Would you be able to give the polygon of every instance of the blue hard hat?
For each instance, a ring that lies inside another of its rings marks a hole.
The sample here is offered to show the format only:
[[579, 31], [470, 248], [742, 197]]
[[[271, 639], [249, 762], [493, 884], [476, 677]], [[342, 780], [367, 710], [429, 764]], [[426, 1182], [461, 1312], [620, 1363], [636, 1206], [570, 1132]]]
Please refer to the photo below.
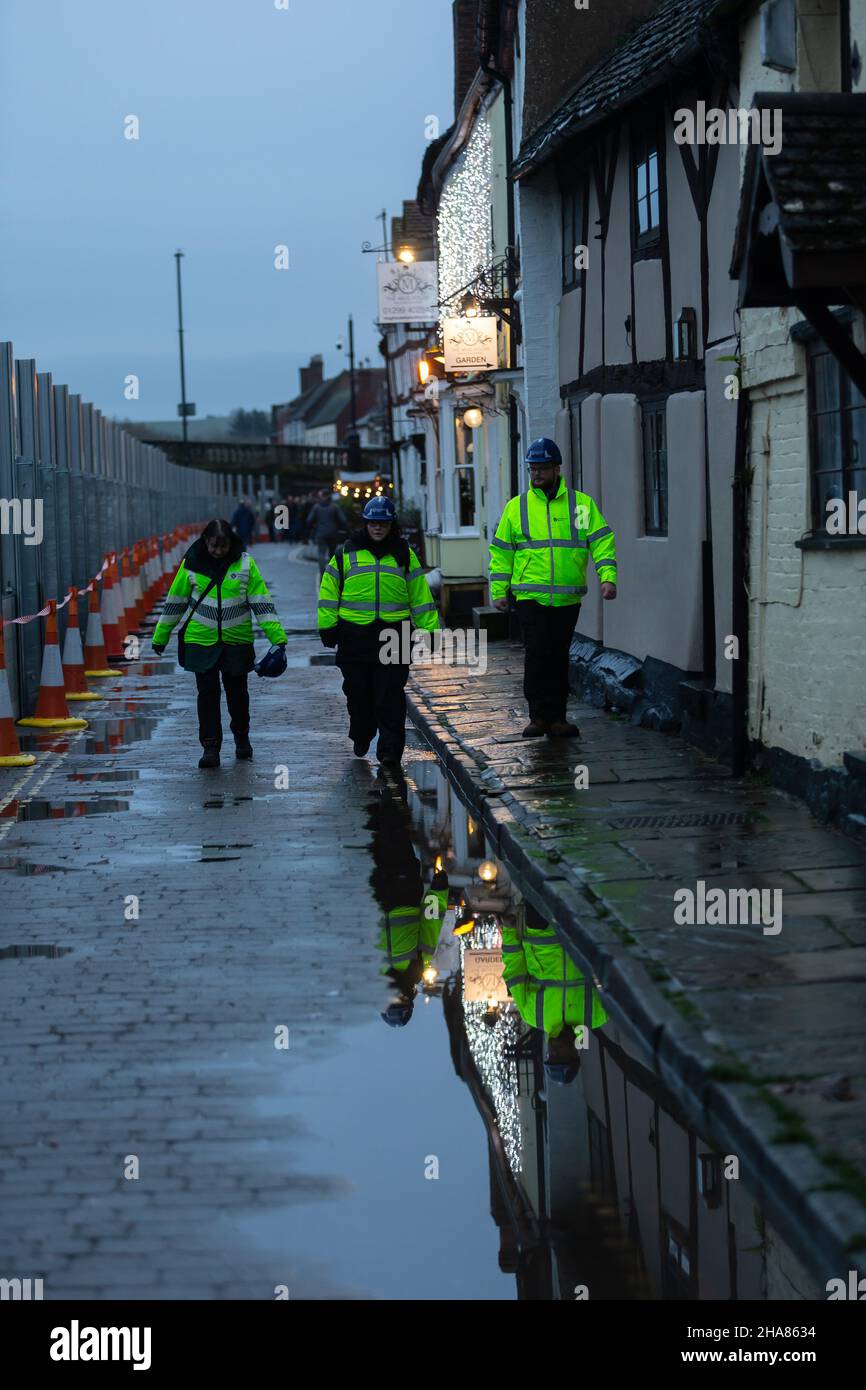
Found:
[[552, 439], [542, 437], [532, 442], [528, 448], [525, 460], [528, 466], [533, 463], [544, 464], [554, 464], [562, 466], [562, 458], [560, 449]]
[[545, 1062], [545, 1073], [550, 1080], [558, 1084], [566, 1085], [571, 1083], [579, 1073], [579, 1063], [561, 1062], [557, 1063]]
[[364, 521], [389, 522], [396, 522], [397, 514], [393, 501], [387, 496], [374, 496], [366, 504], [362, 514]]
[[412, 1017], [414, 1008], [413, 1000], [403, 997], [390, 1004], [379, 1016], [391, 1027], [401, 1027], [406, 1026]]
[[284, 645], [272, 645], [266, 654], [255, 665], [254, 669], [260, 677], [278, 677], [287, 670], [287, 659]]

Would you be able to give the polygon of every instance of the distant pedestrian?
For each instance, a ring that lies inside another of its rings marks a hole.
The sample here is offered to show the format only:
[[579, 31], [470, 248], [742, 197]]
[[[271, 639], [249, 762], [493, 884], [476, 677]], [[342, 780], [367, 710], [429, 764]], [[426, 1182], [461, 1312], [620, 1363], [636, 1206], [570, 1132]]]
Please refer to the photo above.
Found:
[[184, 669], [195, 673], [198, 693], [199, 738], [204, 751], [199, 768], [219, 767], [222, 732], [220, 709], [220, 676], [224, 690], [238, 759], [249, 760], [254, 756], [249, 737], [250, 718], [247, 679], [255, 663], [253, 625], [254, 617], [273, 646], [285, 646], [287, 639], [260, 571], [226, 520], [211, 520], [186, 553], [165, 602], [163, 613], [153, 635], [154, 651], [163, 652], [175, 627], [184, 620], [178, 636], [178, 659]]
[[322, 489], [317, 500], [311, 508], [307, 517], [307, 524], [310, 537], [317, 546], [319, 574], [320, 578], [328, 562], [333, 555], [340, 539], [346, 535], [347, 527], [342, 511], [328, 489]]
[[253, 540], [256, 522], [256, 516], [247, 499], [243, 497], [234, 513], [231, 524], [241, 541], [245, 550]]
[[326, 566], [320, 585], [318, 627], [323, 644], [336, 649], [350, 718], [349, 734], [356, 757], [364, 757], [378, 730], [377, 755], [380, 763], [399, 764], [405, 747], [406, 687], [410, 663], [402, 660], [411, 624], [431, 632], [439, 628], [439, 617], [419, 558], [401, 535], [393, 502], [387, 497], [373, 497], [363, 509], [364, 528], [350, 536]]
[[523, 737], [578, 737], [579, 729], [566, 718], [569, 687], [569, 652], [583, 596], [587, 593], [586, 577], [588, 554], [592, 556], [605, 600], [616, 599], [617, 563], [614, 535], [591, 496], [568, 487], [561, 477], [561, 453], [553, 439], [541, 438], [531, 444], [526, 457], [531, 483], [528, 491], [508, 502], [490, 546], [490, 591], [492, 601], [499, 610], [507, 609], [509, 591], [515, 596], [525, 648], [524, 692], [529, 708], [529, 724], [523, 729]]

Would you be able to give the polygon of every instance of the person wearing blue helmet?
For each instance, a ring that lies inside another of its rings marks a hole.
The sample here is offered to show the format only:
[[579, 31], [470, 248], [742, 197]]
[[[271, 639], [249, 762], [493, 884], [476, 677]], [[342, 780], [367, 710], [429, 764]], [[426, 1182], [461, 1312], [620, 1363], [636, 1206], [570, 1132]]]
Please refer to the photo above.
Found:
[[336, 661], [342, 672], [349, 717], [349, 735], [356, 757], [364, 757], [378, 732], [377, 756], [381, 764], [399, 765], [405, 747], [406, 685], [410, 665], [392, 657], [396, 651], [402, 659], [411, 625], [431, 632], [439, 628], [439, 618], [421, 563], [400, 532], [396, 510], [390, 498], [378, 495], [367, 502], [363, 512], [363, 527], [337, 549], [323, 571], [318, 604], [318, 628], [323, 645], [336, 649]]
[[604, 600], [613, 600], [617, 594], [617, 566], [615, 537], [593, 498], [568, 486], [561, 476], [561, 453], [554, 440], [540, 437], [529, 446], [526, 457], [531, 487], [507, 504], [490, 546], [489, 572], [491, 600], [501, 611], [507, 609], [510, 594], [516, 601], [525, 648], [524, 691], [529, 711], [529, 722], [523, 732], [523, 737], [577, 737], [578, 727], [568, 720], [566, 710], [569, 691], [569, 651], [583, 596], [587, 593], [588, 560], [591, 555]]

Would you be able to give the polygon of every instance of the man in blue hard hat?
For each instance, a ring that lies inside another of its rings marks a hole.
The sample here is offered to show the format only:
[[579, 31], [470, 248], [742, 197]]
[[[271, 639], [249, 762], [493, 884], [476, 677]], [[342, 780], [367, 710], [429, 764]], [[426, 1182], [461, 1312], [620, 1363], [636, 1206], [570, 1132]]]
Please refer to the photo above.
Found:
[[420, 560], [400, 533], [396, 510], [390, 497], [375, 496], [368, 501], [363, 512], [364, 527], [339, 546], [323, 571], [319, 595], [318, 628], [323, 645], [336, 648], [336, 661], [341, 670], [349, 715], [349, 735], [356, 757], [364, 757], [378, 732], [377, 756], [381, 764], [399, 765], [405, 748], [405, 690], [410, 665], [401, 658], [408, 643], [400, 639], [410, 631], [410, 625], [432, 632], [440, 626], [438, 614]]
[[516, 600], [525, 646], [524, 692], [529, 708], [529, 723], [523, 731], [524, 737], [576, 737], [580, 732], [567, 718], [566, 708], [569, 691], [569, 651], [582, 600], [587, 591], [586, 574], [589, 555], [593, 561], [605, 601], [615, 599], [617, 592], [617, 567], [615, 537], [592, 497], [567, 486], [561, 475], [561, 453], [554, 440], [540, 437], [529, 446], [526, 457], [531, 487], [507, 504], [490, 546], [490, 589], [492, 602], [499, 610], [507, 609], [509, 592]]

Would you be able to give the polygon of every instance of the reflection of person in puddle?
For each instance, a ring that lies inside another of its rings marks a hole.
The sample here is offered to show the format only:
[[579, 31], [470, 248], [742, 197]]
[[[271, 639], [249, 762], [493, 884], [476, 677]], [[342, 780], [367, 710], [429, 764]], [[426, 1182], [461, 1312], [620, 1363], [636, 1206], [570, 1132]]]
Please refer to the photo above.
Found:
[[526, 923], [521, 929], [503, 921], [503, 974], [508, 990], [524, 1021], [529, 1027], [542, 1031], [545, 1039], [544, 1061], [546, 1074], [554, 1082], [568, 1084], [576, 1077], [580, 1064], [580, 1051], [587, 1046], [588, 1029], [602, 1026], [608, 1020], [596, 988], [591, 988], [591, 1019], [584, 976], [564, 948], [552, 925], [526, 902]]
[[377, 945], [385, 958], [381, 971], [392, 987], [388, 1004], [380, 1015], [391, 1027], [404, 1027], [411, 1019], [417, 990], [422, 981], [430, 978], [431, 963], [448, 903], [448, 878], [442, 870], [434, 872], [429, 889], [425, 892], [422, 870], [411, 839], [405, 805], [386, 791], [372, 807], [369, 824], [373, 832], [372, 851], [375, 865], [369, 881], [383, 914]]

